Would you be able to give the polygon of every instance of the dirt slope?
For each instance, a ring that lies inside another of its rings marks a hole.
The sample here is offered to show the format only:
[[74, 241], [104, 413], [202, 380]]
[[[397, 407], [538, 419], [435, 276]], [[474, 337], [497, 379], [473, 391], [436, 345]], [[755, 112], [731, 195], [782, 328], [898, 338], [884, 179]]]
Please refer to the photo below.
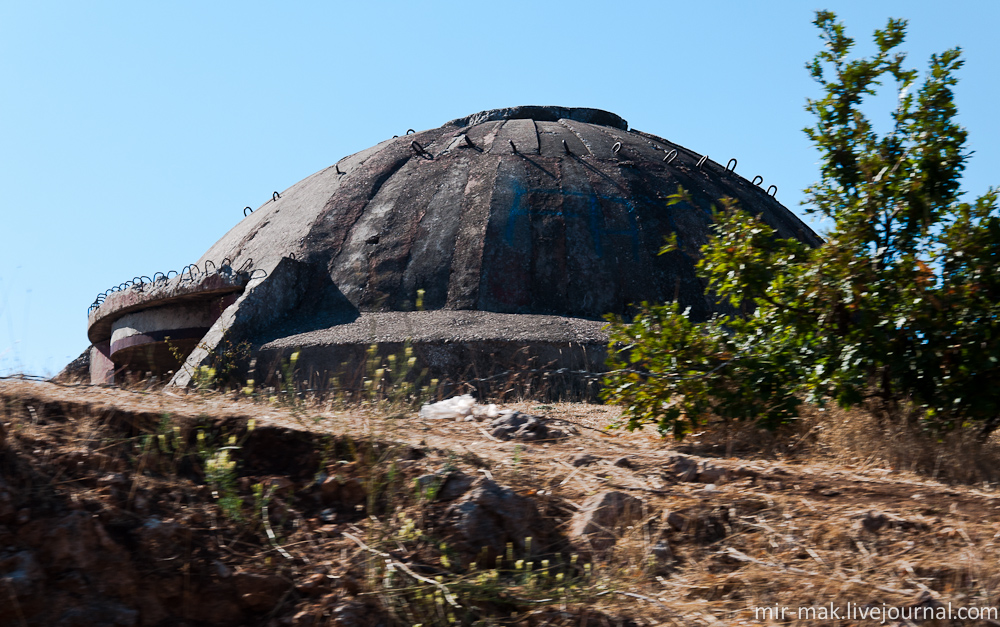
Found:
[[904, 473], [836, 466], [818, 461], [699, 456], [650, 432], [605, 431], [617, 417], [616, 408], [576, 404], [515, 404], [502, 406], [545, 418], [541, 423], [566, 435], [549, 441], [501, 441], [487, 422], [421, 421], [415, 411], [314, 403], [255, 402], [218, 394], [144, 392], [0, 380], [4, 437], [0, 450], [0, 625], [128, 625], [767, 624], [760, 607], [790, 608], [781, 624], [861, 624], [865, 621], [798, 618], [799, 606], [931, 608], [997, 607], [1000, 492], [980, 487], [945, 485]]

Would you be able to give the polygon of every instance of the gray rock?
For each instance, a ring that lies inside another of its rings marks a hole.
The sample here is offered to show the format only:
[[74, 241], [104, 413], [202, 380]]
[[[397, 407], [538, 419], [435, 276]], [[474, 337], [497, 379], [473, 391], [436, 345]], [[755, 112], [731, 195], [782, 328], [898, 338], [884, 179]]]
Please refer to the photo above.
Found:
[[682, 531], [688, 526], [688, 520], [684, 515], [674, 512], [668, 510], [664, 510], [661, 518], [662, 522], [668, 526], [671, 529], [675, 531]]
[[878, 531], [890, 523], [889, 517], [882, 513], [869, 510], [861, 520], [861, 524], [865, 530], [874, 533]]
[[548, 428], [543, 417], [526, 414], [516, 411], [508, 412], [493, 420], [490, 424], [491, 436], [501, 440], [516, 440], [529, 442], [536, 441], [561, 439], [567, 437], [564, 431]]
[[509, 541], [521, 555], [525, 553], [525, 538], [534, 538], [531, 547], [533, 552], [541, 547], [538, 537], [546, 535], [540, 516], [533, 500], [516, 494], [513, 490], [499, 485], [492, 480], [482, 477], [474, 483], [471, 490], [445, 510], [448, 524], [454, 531], [458, 540], [467, 551], [477, 552], [486, 546], [498, 554], [504, 551]]
[[643, 505], [640, 500], [623, 492], [615, 491], [606, 491], [593, 496], [586, 500], [579, 511], [572, 518], [569, 534], [570, 540], [584, 549], [589, 548], [601, 550], [612, 546], [617, 539], [616, 527], [633, 521], [642, 516]]
[[440, 472], [423, 475], [415, 480], [420, 496], [429, 498], [432, 494], [434, 500], [447, 501], [455, 500], [467, 492], [475, 482], [474, 478], [460, 471]]
[[715, 466], [707, 462], [703, 462], [699, 467], [697, 476], [697, 480], [702, 483], [718, 485], [725, 482], [728, 478], [728, 473], [727, 469]]
[[695, 481], [698, 475], [698, 463], [694, 460], [690, 458], [682, 456], [676, 456], [670, 460], [669, 470], [675, 478], [684, 481]]
[[670, 567], [675, 560], [674, 555], [669, 545], [666, 541], [660, 540], [652, 548], [650, 552], [650, 559], [652, 570], [654, 575], [665, 575], [669, 573]]

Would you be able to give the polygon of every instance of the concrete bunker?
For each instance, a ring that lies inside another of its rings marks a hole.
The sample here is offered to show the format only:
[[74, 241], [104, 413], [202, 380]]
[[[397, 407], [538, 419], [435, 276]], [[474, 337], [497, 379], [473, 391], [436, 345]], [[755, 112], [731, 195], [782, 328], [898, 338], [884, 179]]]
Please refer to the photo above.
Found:
[[[187, 385], [195, 369], [214, 360], [223, 342], [247, 341], [254, 355], [244, 374], [263, 383], [282, 359], [297, 350], [300, 377], [322, 382], [347, 363], [358, 363], [373, 342], [393, 352], [406, 343], [437, 379], [479, 378], [528, 365], [600, 372], [607, 351], [602, 315], [627, 313], [636, 302], [677, 300], [700, 320], [719, 310], [684, 252], [657, 255], [665, 236], [676, 233], [683, 246], [696, 249], [710, 236], [711, 207], [721, 196], [733, 197], [779, 232], [817, 246], [821, 239], [759, 184], [737, 175], [733, 160], [724, 165], [659, 137], [633, 130], [617, 115], [596, 109], [527, 106], [486, 111], [449, 122], [438, 128], [394, 137], [350, 156], [284, 190], [247, 215], [194, 264], [176, 276], [134, 281], [98, 298], [91, 306], [88, 332], [92, 343], [90, 373], [92, 382], [110, 382], [118, 371], [172, 372], [172, 385]], [[679, 185], [691, 192], [692, 204], [666, 205]]]

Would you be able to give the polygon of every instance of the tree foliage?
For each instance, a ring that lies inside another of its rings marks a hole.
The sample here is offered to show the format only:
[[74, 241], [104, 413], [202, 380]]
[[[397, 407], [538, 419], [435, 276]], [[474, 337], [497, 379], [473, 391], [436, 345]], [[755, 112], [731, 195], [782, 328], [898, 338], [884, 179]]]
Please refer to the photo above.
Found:
[[[807, 209], [833, 221], [825, 243], [815, 250], [795, 240], [779, 239], [770, 227], [724, 198], [715, 212], [714, 235], [698, 254], [697, 268], [712, 292], [747, 315], [721, 316], [696, 324], [674, 303], [644, 306], [631, 324], [611, 320], [612, 368], [626, 370], [608, 376], [603, 393], [606, 401], [624, 405], [630, 429], [649, 422], [679, 438], [709, 417], [757, 420], [769, 428], [796, 419], [800, 400], [855, 406], [876, 399], [886, 415], [925, 419], [937, 429], [976, 425], [985, 436], [1000, 424], [1000, 272], [1000, 220], [995, 189], [967, 203], [959, 184], [968, 157], [966, 131], [957, 123], [953, 89], [962, 62], [958, 48], [933, 55], [921, 84], [915, 89], [919, 73], [904, 68], [905, 55], [897, 50], [904, 40], [906, 21], [892, 20], [874, 35], [877, 52], [868, 58], [849, 59], [854, 43], [833, 13], [822, 11], [815, 20], [825, 47], [806, 68], [823, 89], [821, 98], [807, 100], [816, 125], [804, 130], [821, 153], [820, 181], [807, 189]], [[899, 91], [891, 130], [880, 137], [863, 111], [864, 100], [890, 79]], [[691, 201], [682, 189], [670, 202]], [[677, 248], [669, 241], [663, 253]]]

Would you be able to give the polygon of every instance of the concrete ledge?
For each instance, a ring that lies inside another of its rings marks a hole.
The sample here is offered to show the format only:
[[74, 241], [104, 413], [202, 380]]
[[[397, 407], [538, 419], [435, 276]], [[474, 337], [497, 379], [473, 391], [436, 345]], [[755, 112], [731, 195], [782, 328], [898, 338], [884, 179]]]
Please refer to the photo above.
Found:
[[93, 344], [110, 339], [114, 321], [131, 312], [162, 306], [210, 300], [221, 295], [242, 291], [250, 279], [250, 274], [243, 272], [218, 272], [207, 275], [196, 275], [193, 280], [187, 275], [179, 275], [169, 280], [132, 286], [124, 290], [110, 294], [100, 306], [89, 313], [88, 320], [88, 337]]

